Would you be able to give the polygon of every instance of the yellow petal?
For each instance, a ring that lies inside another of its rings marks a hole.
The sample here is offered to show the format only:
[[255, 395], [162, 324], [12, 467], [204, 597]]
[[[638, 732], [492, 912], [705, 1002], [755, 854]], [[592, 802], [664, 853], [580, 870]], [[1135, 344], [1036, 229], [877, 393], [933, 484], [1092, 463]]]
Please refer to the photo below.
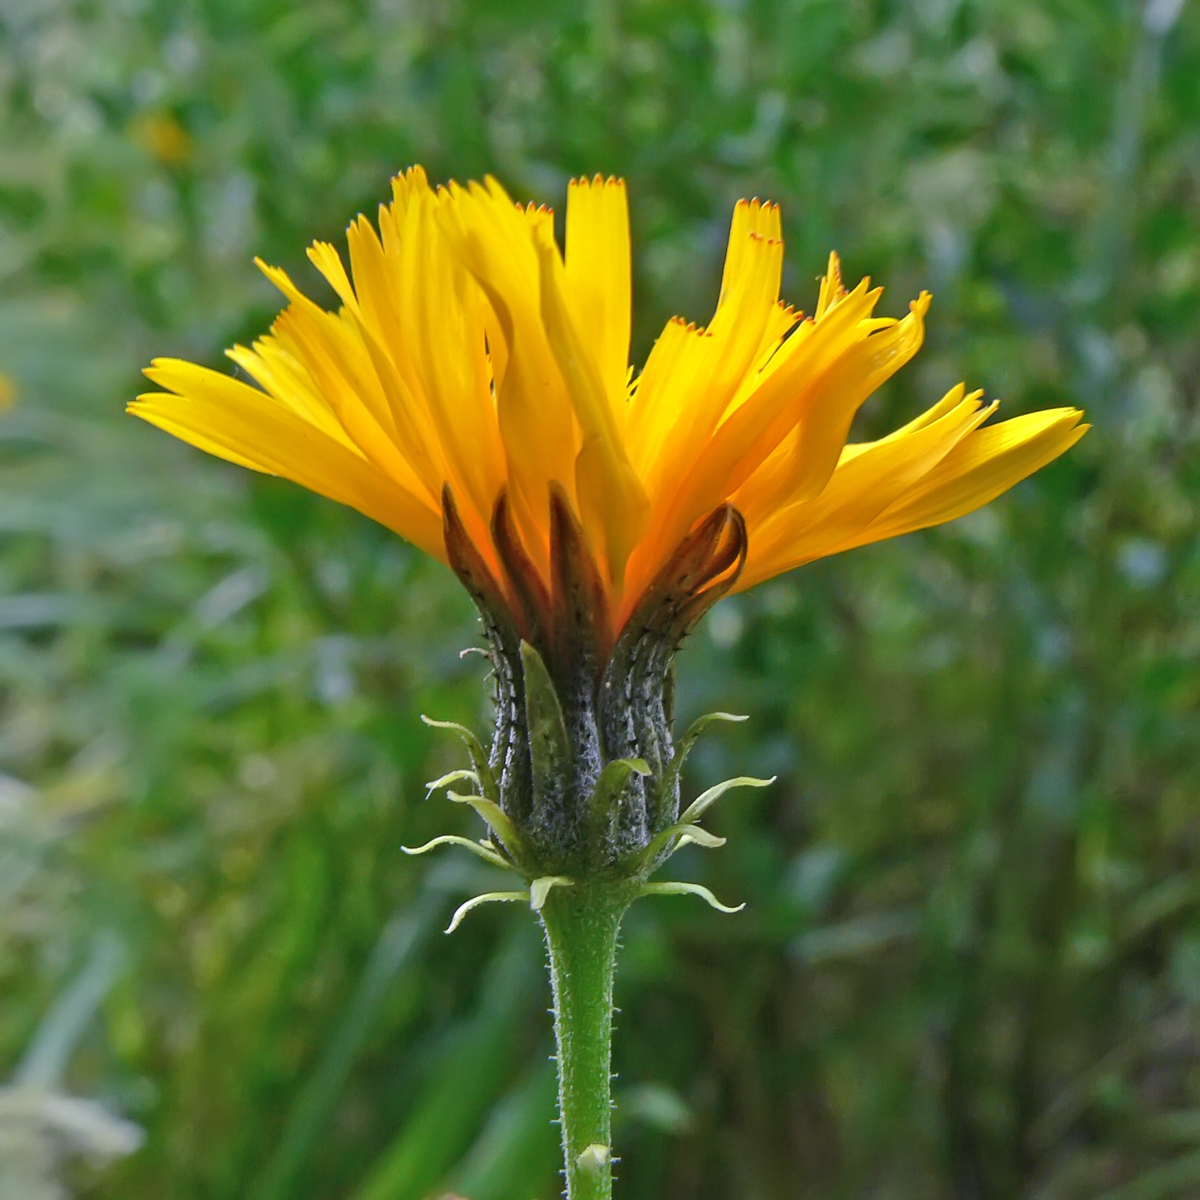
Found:
[[575, 499], [575, 461], [579, 446], [571, 401], [547, 338], [540, 310], [540, 269], [534, 243], [535, 224], [517, 208], [493, 179], [484, 186], [472, 183], [466, 190], [454, 184], [443, 196], [438, 212], [439, 222], [452, 247], [483, 290], [497, 318], [508, 361], [496, 397], [499, 428], [505, 451], [510, 498], [527, 548], [540, 568], [546, 568], [548, 557], [550, 483], [557, 482]]
[[703, 386], [708, 355], [705, 345], [706, 332], [680, 318], [671, 318], [656, 342], [637, 381], [631, 402], [626, 431], [626, 442], [641, 479], [648, 480], [652, 469], [669, 449], [667, 440], [689, 396], [695, 396]]
[[856, 413], [866, 399], [917, 353], [923, 340], [925, 315], [931, 298], [924, 292], [911, 306], [910, 313], [898, 322], [873, 331], [842, 359], [829, 367], [813, 388], [801, 421], [800, 453], [803, 457], [803, 470], [797, 481], [797, 493], [801, 496], [815, 496], [826, 485], [835, 467]]
[[619, 428], [623, 428], [628, 400], [627, 387], [631, 315], [631, 257], [627, 195], [624, 181], [610, 177], [606, 182], [598, 175], [593, 179], [572, 180], [568, 189], [564, 288], [578, 329], [585, 330], [608, 401]]
[[782, 229], [778, 205], [769, 202], [763, 203], [756, 198], [752, 200], [739, 200], [734, 208], [727, 248], [718, 303], [718, 309], [733, 292], [746, 266], [746, 252], [753, 236], [782, 243]]
[[307, 251], [307, 257], [326, 279], [344, 304], [361, 317], [358, 299], [337, 250], [331, 244], [315, 240]]
[[[436, 216], [433, 195], [427, 193], [411, 198], [404, 216], [403, 242], [383, 265], [384, 277], [373, 290], [380, 292], [380, 307], [389, 300], [394, 305], [396, 333], [390, 338], [393, 356], [427, 417], [431, 435], [440, 447], [444, 473], [464, 510], [473, 511], [485, 525], [505, 477], [504, 453], [491, 388], [490, 368], [486, 355], [484, 302], [480, 290], [446, 244]], [[373, 253], [364, 231], [355, 241], [366, 269]]]
[[818, 497], [786, 503], [779, 498], [788, 492], [791, 462], [768, 462], [738, 493], [734, 501], [755, 529], [741, 588], [804, 562], [838, 550], [863, 532], [880, 513], [919, 484], [963, 439], [990, 417], [997, 405], [980, 406], [980, 391], [966, 397], [960, 384], [924, 415], [937, 414], [934, 419], [914, 421], [902, 431], [871, 443], [845, 446], [834, 474]]
[[[272, 331], [281, 344], [301, 362], [356, 447], [386, 474], [399, 479], [415, 475], [431, 503], [440, 494], [441, 476], [439, 456], [429, 437], [419, 433], [415, 422], [397, 431], [396, 420], [374, 365], [356, 330], [341, 323], [336, 331], [326, 322], [323, 337], [311, 313], [293, 305], [278, 316]], [[405, 417], [411, 415], [411, 410], [400, 409]]]
[[751, 540], [750, 560], [738, 584], [738, 590], [812, 560], [947, 521], [979, 508], [1068, 449], [1087, 431], [1078, 409], [1059, 409], [1030, 414], [980, 429], [978, 423], [996, 409], [994, 404], [970, 417], [966, 410], [974, 401], [971, 396], [950, 411], [899, 438], [886, 438], [846, 456], [821, 499], [781, 510], [762, 523]]
[[273, 335], [268, 334], [255, 342], [251, 348], [237, 345], [226, 351], [226, 355], [249, 375], [267, 392], [303, 419], [315, 425], [325, 433], [348, 448], [353, 448], [353, 443], [332, 409], [316, 388], [306, 370]]
[[401, 534], [429, 553], [444, 560], [440, 513], [372, 465], [366, 458], [334, 440], [261, 391], [219, 373], [178, 360], [157, 359], [145, 374], [174, 394], [152, 393], [137, 397], [127, 411], [207, 451], [261, 471], [286, 477], [320, 494], [349, 505]]
[[981, 507], [1070, 448], [1087, 432], [1091, 425], [1081, 423], [1083, 412], [1073, 408], [1062, 408], [1026, 414], [977, 431], [952, 451], [910, 495], [899, 500], [876, 519], [856, 545], [870, 542], [949, 521]]
[[827, 272], [821, 281], [818, 302], [815, 314], [816, 319], [823, 317], [829, 310], [846, 297], [847, 293], [842, 282], [839, 255], [831, 250], [828, 262]]
[[548, 339], [568, 390], [584, 438], [575, 464], [581, 522], [595, 543], [602, 543], [611, 581], [618, 589], [623, 581], [626, 559], [643, 530], [648, 506], [646, 495], [625, 453], [625, 448], [596, 363], [571, 313], [564, 292], [563, 267], [550, 230], [543, 230], [536, 241], [541, 269], [541, 313]]
[[764, 337], [776, 314], [783, 245], [753, 232], [748, 234], [729, 288], [707, 330], [690, 332], [674, 348], [670, 374], [654, 391], [643, 396], [639, 385], [635, 409], [631, 414], [629, 438], [648, 447], [639, 471], [653, 507], [647, 525], [653, 540], [637, 557], [650, 558], [670, 552], [700, 513], [693, 502], [693, 492], [706, 490], [694, 483], [684, 498], [679, 495], [681, 480], [704, 454], [750, 371], [759, 365]]
[[300, 292], [284, 271], [256, 260], [261, 269], [292, 302], [272, 326], [275, 337], [301, 363], [353, 442], [387, 474], [399, 478], [415, 472], [432, 503], [437, 501], [445, 475], [440, 451], [418, 409], [409, 402], [398, 398], [380, 379], [381, 356], [372, 357], [352, 309], [347, 308], [345, 317], [327, 313]]

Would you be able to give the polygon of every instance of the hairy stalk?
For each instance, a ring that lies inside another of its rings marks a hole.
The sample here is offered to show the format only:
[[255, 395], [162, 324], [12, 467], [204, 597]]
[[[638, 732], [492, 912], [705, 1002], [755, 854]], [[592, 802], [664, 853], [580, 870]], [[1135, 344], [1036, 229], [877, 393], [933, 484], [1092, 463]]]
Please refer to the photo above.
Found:
[[559, 1083], [559, 1103], [565, 1170], [567, 1200], [609, 1200], [612, 1191], [611, 1126], [611, 1044], [614, 968], [620, 922], [635, 892], [627, 882], [581, 882], [575, 886], [553, 889], [540, 912], [548, 947], [553, 997]]

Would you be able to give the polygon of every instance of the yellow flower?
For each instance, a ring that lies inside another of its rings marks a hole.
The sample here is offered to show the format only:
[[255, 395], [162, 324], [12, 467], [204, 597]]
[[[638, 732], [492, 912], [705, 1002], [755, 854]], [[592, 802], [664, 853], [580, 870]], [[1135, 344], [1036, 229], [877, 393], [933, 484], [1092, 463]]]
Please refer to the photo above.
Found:
[[170, 111], [143, 114], [134, 120], [130, 128], [133, 139], [162, 163], [174, 167], [183, 166], [191, 157], [194, 147], [191, 137]]
[[715, 539], [704, 576], [742, 589], [813, 559], [950, 520], [984, 504], [1067, 449], [1087, 430], [1076, 408], [1053, 409], [986, 426], [996, 407], [959, 385], [918, 418], [878, 442], [846, 444], [855, 412], [920, 346], [930, 297], [923, 293], [901, 320], [873, 316], [881, 291], [864, 280], [847, 292], [833, 255], [811, 318], [779, 301], [783, 248], [777, 205], [742, 201], [735, 207], [717, 310], [706, 328], [671, 320], [636, 376], [629, 365], [631, 275], [626, 190], [621, 180], [578, 180], [568, 188], [565, 256], [556, 245], [551, 211], [515, 205], [495, 180], [431, 190], [420, 167], [394, 179], [392, 204], [379, 208], [378, 232], [362, 215], [348, 228], [350, 275], [332, 245], [315, 242], [308, 255], [341, 300], [332, 313], [307, 298], [282, 270], [259, 264], [290, 302], [266, 336], [227, 354], [258, 386], [176, 359], [157, 359], [146, 374], [163, 390], [138, 397], [129, 411], [205, 450], [253, 469], [280, 475], [360, 510], [445, 562], [450, 526], [460, 527], [489, 573], [512, 584], [513, 562], [523, 563], [524, 586], [545, 595], [552, 586], [553, 520], [571, 522], [592, 557], [610, 639], [706, 520]]

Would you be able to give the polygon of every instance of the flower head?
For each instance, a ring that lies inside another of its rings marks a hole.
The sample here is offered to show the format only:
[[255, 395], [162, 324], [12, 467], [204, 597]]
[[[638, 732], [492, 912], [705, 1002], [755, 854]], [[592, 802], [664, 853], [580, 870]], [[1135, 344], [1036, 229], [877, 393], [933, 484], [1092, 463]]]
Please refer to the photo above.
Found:
[[[783, 247], [778, 206], [742, 200], [734, 211], [719, 298], [708, 326], [669, 321], [637, 375], [629, 366], [631, 277], [626, 189], [619, 179], [576, 180], [568, 191], [565, 254], [558, 250], [550, 210], [515, 205], [496, 180], [431, 189], [420, 167], [395, 178], [392, 203], [379, 209], [378, 229], [360, 215], [348, 229], [350, 272], [332, 245], [315, 242], [308, 255], [342, 301], [334, 313], [309, 300], [282, 270], [259, 264], [290, 302], [266, 336], [228, 355], [258, 386], [180, 360], [158, 359], [146, 373], [162, 390], [138, 397], [129, 411], [208, 451], [255, 470], [281, 475], [364, 512], [453, 567], [483, 612], [501, 683], [494, 759], [504, 768], [506, 808], [563, 812], [570, 797], [539, 797], [539, 787], [590, 790], [604, 762], [638, 753], [656, 770], [672, 757], [667, 669], [677, 644], [716, 598], [820, 557], [952, 519], [984, 504], [1067, 449], [1087, 430], [1077, 409], [1054, 409], [988, 425], [996, 407], [958, 385], [914, 421], [877, 442], [846, 443], [861, 403], [919, 350], [930, 297], [923, 293], [900, 320], [874, 316], [881, 292], [865, 279], [847, 291], [833, 255], [810, 317], [779, 300]], [[535, 779], [523, 644], [531, 646], [548, 674], [579, 784]], [[643, 844], [676, 802], [668, 796], [658, 816], [648, 800], [623, 826], [628, 844]], [[556, 845], [584, 837], [557, 829]]]
[[553, 491], [561, 495], [597, 565], [615, 633], [685, 536], [723, 504], [743, 514], [748, 541], [737, 590], [822, 556], [952, 519], [980, 506], [1061, 453], [1084, 433], [1078, 409], [1055, 409], [985, 426], [996, 409], [959, 385], [912, 423], [876, 443], [846, 444], [851, 422], [863, 401], [917, 352], [930, 297], [923, 293], [899, 321], [873, 315], [882, 290], [864, 280], [847, 292], [833, 255], [811, 317], [779, 301], [783, 246], [777, 205], [742, 201], [735, 208], [717, 310], [707, 327], [669, 321], [639, 375], [630, 369], [630, 248], [625, 185], [618, 179], [577, 180], [568, 189], [565, 256], [555, 246], [551, 211], [515, 205], [495, 180], [431, 190], [420, 167], [395, 178], [392, 204], [379, 208], [379, 232], [361, 215], [348, 229], [350, 274], [333, 246], [315, 242], [308, 255], [342, 301], [335, 314], [310, 301], [282, 270], [259, 264], [290, 302], [265, 337], [227, 354], [259, 387], [183, 361], [159, 358], [146, 373], [163, 390], [138, 397], [129, 411], [220, 457], [289, 479], [361, 510], [443, 561], [450, 560], [443, 536], [444, 494], [449, 489], [461, 523], [494, 573], [504, 574], [492, 527], [497, 501], [507, 496], [512, 532], [544, 584], [549, 584]]

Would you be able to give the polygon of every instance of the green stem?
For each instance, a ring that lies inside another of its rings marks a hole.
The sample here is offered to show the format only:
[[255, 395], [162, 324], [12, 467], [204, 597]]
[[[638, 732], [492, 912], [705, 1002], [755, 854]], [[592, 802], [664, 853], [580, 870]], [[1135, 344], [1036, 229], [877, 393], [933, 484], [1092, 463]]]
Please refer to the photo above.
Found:
[[613, 1012], [613, 980], [619, 926], [632, 897], [628, 884], [580, 884], [552, 889], [541, 912], [548, 946], [558, 1053], [559, 1097], [567, 1200], [609, 1200], [612, 1192], [611, 1143], [611, 1036]]

